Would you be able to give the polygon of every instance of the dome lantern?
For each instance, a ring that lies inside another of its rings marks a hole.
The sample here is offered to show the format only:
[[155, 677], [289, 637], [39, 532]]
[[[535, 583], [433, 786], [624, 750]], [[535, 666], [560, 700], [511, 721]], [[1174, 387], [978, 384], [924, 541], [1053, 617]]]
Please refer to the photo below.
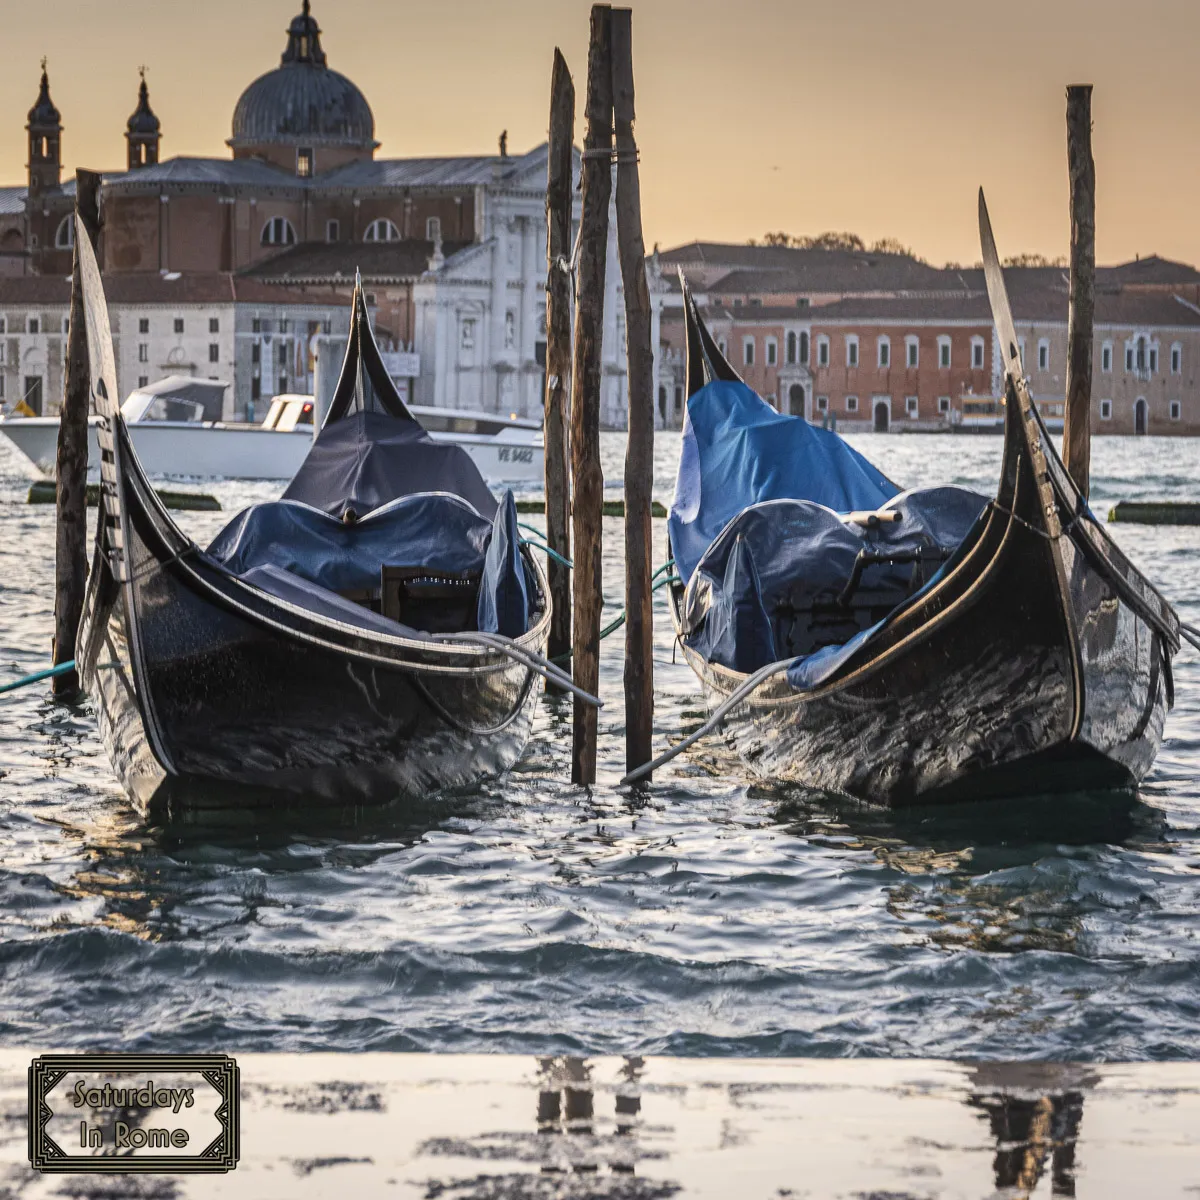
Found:
[[306, 0], [302, 11], [289, 25], [287, 44], [278, 67], [258, 78], [242, 93], [235, 108], [229, 144], [236, 157], [258, 157], [305, 175], [372, 155], [377, 145], [372, 111], [361, 91], [348, 78], [329, 68], [320, 39], [322, 34]]

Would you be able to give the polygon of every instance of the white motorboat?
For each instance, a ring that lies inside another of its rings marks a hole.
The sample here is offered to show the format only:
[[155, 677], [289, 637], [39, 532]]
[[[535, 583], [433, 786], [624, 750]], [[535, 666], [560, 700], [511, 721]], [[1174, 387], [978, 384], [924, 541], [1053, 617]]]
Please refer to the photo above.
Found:
[[[290, 480], [303, 461], [313, 442], [313, 396], [287, 394], [275, 397], [262, 424], [220, 420], [226, 386], [215, 381], [170, 377], [133, 392], [121, 407], [144, 471], [149, 475], [272, 480]], [[537, 483], [543, 478], [543, 441], [539, 421], [492, 413], [421, 406], [408, 406], [434, 439], [454, 442], [465, 448], [489, 483]], [[0, 429], [35, 466], [48, 473], [54, 473], [59, 419], [10, 415], [0, 416]], [[99, 450], [94, 416], [89, 431], [89, 469], [99, 470]]]

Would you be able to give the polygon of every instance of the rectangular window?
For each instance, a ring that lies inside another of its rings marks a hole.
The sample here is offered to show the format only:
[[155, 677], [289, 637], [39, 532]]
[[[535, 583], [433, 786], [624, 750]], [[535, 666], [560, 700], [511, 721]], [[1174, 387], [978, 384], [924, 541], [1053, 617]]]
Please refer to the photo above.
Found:
[[138, 323], [139, 333], [144, 335], [149, 333], [149, 318], [140, 318]]
[[281, 341], [277, 347], [277, 360], [280, 366], [286, 366], [289, 359], [289, 347], [287, 343]]
[[329, 243], [334, 243], [338, 241], [340, 237], [340, 222], [336, 219], [329, 219], [326, 223], [326, 241]]
[[878, 347], [878, 366], [882, 368], [886, 368], [890, 366], [890, 343], [885, 340], [879, 342]]
[[5, 376], [0, 372], [0, 401], [5, 398]]
[[210, 334], [217, 334], [219, 331], [219, 318], [210, 318], [209, 323], [209, 330]]
[[845, 400], [845, 408], [847, 412], [856, 412], [858, 409], [858, 396], [847, 396]]
[[296, 170], [297, 176], [303, 178], [311, 177], [313, 170], [313, 152], [311, 148], [301, 148], [297, 150]]
[[258, 401], [261, 397], [261, 379], [256, 376], [251, 381], [251, 401]]
[[6, 318], [0, 316], [0, 334], [6, 333], [7, 329], [7, 325]]
[[1049, 370], [1049, 345], [1047, 341], [1041, 340], [1038, 346], [1038, 369], [1044, 372]]
[[918, 396], [908, 396], [905, 400], [906, 413], [912, 416], [917, 416], [919, 409], [919, 400]]
[[829, 364], [829, 344], [828, 339], [823, 338], [818, 341], [818, 365], [826, 368]]
[[461, 331], [461, 349], [466, 350], [473, 349], [475, 344], [475, 321], [472, 319], [463, 320]]
[[948, 414], [950, 411], [951, 402], [949, 396], [940, 396], [938, 399], [938, 410], [939, 414]]
[[174, 332], [177, 334], [184, 334], [184, 320], [181, 318], [175, 318], [174, 323]]
[[251, 360], [252, 364], [259, 364], [261, 360], [261, 343], [256, 342], [252, 344], [251, 351]]
[[138, 361], [142, 363], [148, 362], [148, 344], [144, 343], [139, 343], [138, 348]]
[[1177, 400], [1171, 400], [1169, 407], [1169, 413], [1171, 421], [1177, 421], [1181, 419], [1181, 402]]
[[906, 344], [907, 368], [914, 368], [918, 367], [919, 359], [919, 342], [915, 339], [909, 339]]
[[1125, 363], [1125, 368], [1126, 372], [1132, 372], [1134, 369], [1134, 349], [1130, 346], [1126, 346]]
[[1110, 373], [1112, 369], [1112, 345], [1107, 343], [1102, 346], [1101, 361], [1101, 370], [1105, 373]]
[[858, 366], [858, 342], [856, 338], [847, 338], [847, 366], [853, 368]]
[[939, 367], [945, 369], [951, 367], [951, 344], [949, 338], [939, 338], [938, 346], [939, 356]]
[[1110, 420], [1112, 416], [1112, 403], [1111, 399], [1102, 399], [1100, 402], [1100, 418], [1103, 420]]
[[1151, 374], [1157, 373], [1158, 367], [1158, 348], [1152, 345], [1149, 349], [1149, 369]]
[[777, 364], [777, 355], [778, 347], [775, 339], [768, 339], [766, 342], [766, 357], [767, 365], [773, 366]]
[[215, 363], [219, 362], [219, 344], [215, 343], [210, 343], [208, 349], [208, 359], [210, 363]]
[[754, 339], [748, 337], [743, 340], [743, 361], [744, 365], [750, 366], [754, 365], [755, 359], [755, 346]]
[[252, 332], [257, 333], [261, 332], [261, 322], [260, 318], [256, 317], [252, 319]]
[[38, 334], [40, 330], [40, 323], [38, 317], [29, 317], [27, 324], [27, 332], [34, 335]]
[[816, 396], [816, 404], [818, 412], [827, 412], [829, 405], [827, 396]]
[[140, 388], [146, 387], [149, 381], [148, 376], [142, 375], [138, 377], [138, 382], [137, 386]]
[[974, 340], [972, 343], [972, 369], [982, 369], [984, 365], [984, 343], [980, 340]]
[[1180, 346], [1173, 346], [1171, 350], [1171, 373], [1177, 375], [1181, 373], [1182, 363], [1182, 351]]

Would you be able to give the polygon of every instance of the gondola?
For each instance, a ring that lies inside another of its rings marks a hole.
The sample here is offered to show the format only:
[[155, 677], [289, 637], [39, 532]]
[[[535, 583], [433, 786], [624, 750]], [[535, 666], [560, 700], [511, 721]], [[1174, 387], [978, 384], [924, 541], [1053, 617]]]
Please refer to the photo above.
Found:
[[705, 726], [672, 750], [672, 755], [720, 725], [755, 774], [891, 806], [1012, 795], [1133, 787], [1155, 758], [1173, 696], [1172, 659], [1181, 644], [1176, 612], [1119, 551], [1070, 478], [1030, 397], [982, 192], [980, 218], [988, 287], [1005, 366], [1004, 458], [994, 498], [951, 487], [903, 491], [833, 432], [776, 412], [749, 389], [719, 351], [685, 285], [688, 398], [676, 497], [668, 520], [678, 578], [671, 589], [671, 609], [681, 650], [702, 684], [713, 713]]
[[354, 289], [351, 338], [330, 408], [307, 458], [280, 501], [253, 506], [232, 520], [205, 550], [177, 528], [143, 474], [118, 406], [108, 314], [96, 260], [85, 232], [79, 238], [93, 403], [101, 419], [101, 509], [77, 647], [82, 685], [93, 700], [107, 753], [127, 793], [144, 808], [180, 800], [206, 805], [305, 801], [341, 805], [380, 801], [466, 785], [511, 767], [526, 744], [541, 674], [570, 687], [568, 678], [542, 658], [550, 622], [548, 591], [539, 565], [519, 540], [511, 492], [499, 503], [462, 447], [433, 441], [403, 405], [382, 363], [359, 285]]

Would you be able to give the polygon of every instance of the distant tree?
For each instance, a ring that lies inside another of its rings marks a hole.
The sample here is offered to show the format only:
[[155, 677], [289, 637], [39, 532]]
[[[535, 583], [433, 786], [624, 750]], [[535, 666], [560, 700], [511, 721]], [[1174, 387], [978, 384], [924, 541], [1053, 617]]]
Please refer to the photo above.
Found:
[[1005, 258], [1002, 265], [1006, 267], [1022, 268], [1049, 267], [1067, 267], [1067, 259], [1062, 256], [1052, 259], [1037, 253], [1024, 253]]
[[893, 237], [884, 237], [874, 242], [869, 249], [873, 253], [893, 255], [916, 258], [915, 253], [898, 239]]
[[781, 231], [779, 232], [769, 232], [763, 235], [762, 244], [769, 247], [790, 247], [794, 245], [797, 240], [789, 234]]
[[804, 239], [806, 248], [826, 250], [858, 251], [863, 252], [866, 248], [862, 238], [855, 233], [828, 231], [815, 237]]

